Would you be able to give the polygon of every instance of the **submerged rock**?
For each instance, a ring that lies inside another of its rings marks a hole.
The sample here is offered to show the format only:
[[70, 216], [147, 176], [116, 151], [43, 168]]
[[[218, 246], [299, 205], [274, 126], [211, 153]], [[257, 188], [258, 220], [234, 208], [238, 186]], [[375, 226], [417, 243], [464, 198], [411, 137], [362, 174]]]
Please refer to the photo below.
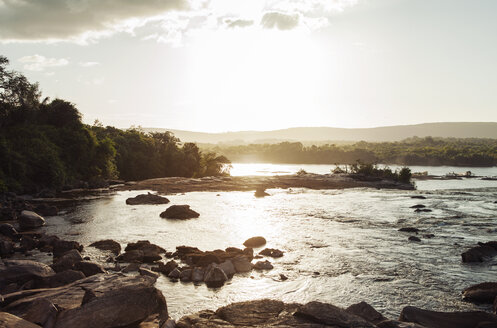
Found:
[[283, 251], [282, 251], [278, 249], [268, 248], [266, 248], [260, 252], [259, 251], [259, 255], [262, 255], [271, 257], [278, 258], [283, 256]]
[[411, 236], [407, 239], [410, 241], [415, 242], [421, 242], [421, 239], [419, 237], [413, 236]]
[[456, 327], [461, 328], [465, 328], [486, 327], [488, 326], [480, 326], [480, 324], [486, 323], [491, 323], [493, 328], [497, 323], [497, 315], [481, 311], [463, 312], [439, 312], [426, 310], [410, 306], [403, 309], [400, 315], [399, 321], [416, 323], [420, 325], [432, 328], [452, 328]]
[[472, 248], [463, 253], [462, 254], [462, 261], [466, 263], [475, 262], [483, 262], [488, 259], [492, 257], [497, 255], [497, 242], [493, 241], [485, 243], [478, 243], [478, 246]]
[[27, 230], [39, 228], [45, 224], [45, 219], [36, 213], [31, 211], [24, 210], [23, 212], [22, 210], [20, 217], [18, 218], [19, 226], [21, 230]]
[[244, 246], [252, 248], [256, 248], [264, 246], [266, 244], [266, 240], [264, 237], [260, 236], [255, 236], [257, 237], [252, 237], [246, 240], [243, 244]]
[[191, 210], [189, 205], [172, 205], [163, 212], [160, 215], [161, 218], [176, 219], [182, 220], [194, 218], [197, 218], [201, 215], [193, 210]]
[[131, 198], [126, 199], [126, 204], [129, 205], [153, 205], [166, 204], [170, 202], [167, 198], [157, 195], [149, 193], [147, 194], [141, 194]]
[[416, 235], [419, 231], [420, 230], [414, 227], [404, 227], [399, 229], [398, 230], [398, 231], [403, 232], [416, 233]]

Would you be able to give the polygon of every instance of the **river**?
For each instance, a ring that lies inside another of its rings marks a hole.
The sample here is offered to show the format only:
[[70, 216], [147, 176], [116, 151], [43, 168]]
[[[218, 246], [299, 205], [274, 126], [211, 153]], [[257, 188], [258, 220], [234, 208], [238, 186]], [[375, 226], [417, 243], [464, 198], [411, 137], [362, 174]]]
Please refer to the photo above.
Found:
[[[194, 246], [204, 250], [223, 249], [230, 246], [240, 247], [248, 237], [263, 235], [269, 243], [265, 246], [281, 249], [286, 253], [282, 258], [273, 260], [274, 270], [237, 275], [221, 288], [213, 289], [190, 283], [173, 283], [161, 275], [157, 283], [167, 299], [170, 314], [174, 319], [204, 309], [214, 309], [235, 301], [265, 298], [275, 298], [290, 302], [326, 301], [342, 307], [364, 300], [389, 317], [396, 318], [404, 306], [411, 305], [434, 310], [450, 311], [455, 310], [489, 309], [461, 301], [461, 290], [473, 284], [494, 280], [497, 273], [497, 261], [474, 265], [462, 264], [460, 253], [480, 241], [497, 240], [497, 181], [485, 181], [474, 179], [441, 181], [417, 181], [417, 191], [379, 190], [367, 189], [323, 190], [293, 189], [268, 189], [269, 197], [255, 198], [252, 192], [195, 192], [167, 196], [173, 204], [188, 204], [201, 215], [198, 219], [179, 221], [160, 219], [159, 214], [170, 205], [127, 206], [124, 199], [144, 192], [117, 192], [82, 204], [66, 214], [47, 218], [46, 232], [57, 234], [66, 239], [73, 239], [87, 245], [94, 241], [111, 238], [125, 246], [128, 242], [146, 239], [171, 251], [180, 245]], [[248, 171], [257, 174], [291, 173], [302, 168], [308, 172], [329, 173], [330, 166], [302, 165], [290, 166], [259, 164], [249, 169], [246, 164], [234, 165], [232, 173], [236, 176]], [[423, 230], [419, 235], [421, 242], [408, 242], [409, 234], [397, 230], [408, 225]], [[430, 167], [422, 170], [431, 173], [464, 172], [466, 168]], [[497, 176], [497, 168], [470, 168], [476, 175]], [[421, 204], [434, 211], [426, 213], [415, 213], [410, 206]], [[88, 255], [104, 260], [104, 255], [89, 247], [85, 247]], [[411, 199], [412, 195], [423, 195], [427, 199]], [[280, 282], [279, 274], [285, 274], [289, 279]], [[424, 238], [425, 234], [433, 234], [434, 238]]]

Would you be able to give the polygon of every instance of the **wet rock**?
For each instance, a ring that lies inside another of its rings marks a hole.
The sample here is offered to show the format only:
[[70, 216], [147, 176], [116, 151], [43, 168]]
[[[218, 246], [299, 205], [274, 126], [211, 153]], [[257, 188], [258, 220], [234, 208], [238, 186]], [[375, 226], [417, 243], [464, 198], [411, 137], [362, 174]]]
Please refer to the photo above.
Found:
[[216, 255], [212, 254], [202, 254], [198, 255], [193, 255], [190, 257], [193, 264], [199, 266], [205, 267], [213, 263], [217, 264], [221, 262], [219, 258]]
[[326, 325], [342, 327], [351, 327], [372, 328], [376, 327], [361, 317], [330, 304], [319, 302], [311, 302], [302, 306], [295, 312], [295, 316], [303, 317], [312, 321]]
[[191, 210], [189, 205], [172, 205], [163, 212], [160, 215], [161, 218], [176, 219], [182, 220], [194, 218], [199, 218], [200, 214], [192, 210]]
[[477, 262], [483, 262], [488, 259], [492, 257], [497, 255], [497, 242], [488, 242], [486, 243], [479, 243], [478, 246], [472, 248], [462, 254], [462, 261], [466, 263]]
[[463, 291], [463, 299], [467, 301], [479, 303], [487, 303], [492, 304], [497, 296], [497, 282], [485, 282], [475, 285], [471, 286], [467, 288]]
[[375, 310], [372, 306], [365, 302], [359, 302], [361, 303], [354, 304], [345, 309], [346, 312], [356, 315], [374, 324], [377, 324], [387, 319], [382, 315], [382, 314]]
[[208, 287], [217, 288], [222, 286], [228, 278], [224, 271], [220, 268], [216, 266], [211, 266], [211, 267], [207, 269], [205, 274], [204, 281]]
[[121, 245], [117, 242], [113, 240], [108, 239], [106, 240], [101, 240], [93, 243], [88, 246], [90, 246], [102, 250], [110, 251], [116, 255], [120, 254], [121, 249]]
[[264, 246], [266, 244], [266, 240], [264, 237], [260, 236], [255, 236], [257, 237], [252, 237], [246, 240], [243, 244], [244, 246], [252, 248], [256, 248]]
[[227, 260], [217, 266], [222, 269], [228, 277], [229, 278], [231, 278], [236, 272], [235, 266], [234, 266], [232, 261], [231, 260]]
[[2, 223], [4, 224], [0, 224], [0, 234], [1, 234], [12, 239], [17, 239], [18, 237], [18, 233], [16, 229], [10, 224], [6, 223]]
[[179, 279], [183, 282], [187, 282], [191, 281], [192, 271], [191, 269], [186, 269], [180, 272]]
[[421, 239], [419, 237], [413, 236], [411, 236], [407, 239], [410, 241], [415, 242], [421, 242]]
[[106, 273], [106, 271], [103, 267], [102, 265], [93, 262], [87, 261], [80, 261], [74, 265], [74, 269], [83, 272], [86, 277], [102, 273]]
[[38, 288], [54, 288], [66, 285], [81, 279], [85, 278], [84, 272], [73, 270], [65, 270], [67, 271], [60, 272], [48, 277], [38, 280], [37, 284], [36, 284]]
[[284, 253], [280, 250], [271, 248], [267, 248], [263, 250], [258, 254], [271, 257], [276, 258], [282, 257]]
[[422, 212], [432, 212], [432, 211], [431, 209], [423, 208], [418, 208], [413, 211], [417, 213]]
[[289, 280], [288, 279], [288, 277], [286, 275], [282, 274], [278, 275], [280, 276], [280, 280], [283, 281]]
[[0, 265], [0, 289], [12, 283], [23, 284], [29, 281], [46, 278], [55, 274], [54, 270], [49, 266], [42, 263], [37, 262], [29, 260], [4, 260], [2, 265]]
[[27, 230], [39, 228], [45, 224], [45, 221], [43, 217], [42, 217], [36, 213], [31, 211], [23, 210], [25, 211], [22, 211], [20, 216], [18, 219], [19, 226], [21, 230]]
[[423, 237], [429, 239], [433, 238], [436, 236], [433, 234], [424, 234]]
[[267, 196], [270, 196], [270, 194], [268, 194], [265, 190], [265, 188], [257, 188], [254, 194], [255, 197], [260, 198]]
[[140, 275], [152, 277], [156, 279], [160, 276], [156, 273], [152, 271], [145, 268], [139, 268], [138, 271]]
[[132, 250], [124, 253], [115, 258], [117, 259], [116, 260], [120, 262], [133, 263], [143, 263], [144, 261], [144, 255], [143, 251], [139, 250]]
[[37, 213], [38, 213], [43, 216], [56, 216], [58, 213], [58, 209], [56, 206], [45, 204], [39, 204], [34, 207], [34, 211]]
[[36, 248], [38, 244], [38, 242], [31, 237], [27, 235], [23, 235], [20, 240], [20, 247], [21, 247], [23, 251], [28, 251], [32, 250]]
[[76, 263], [83, 261], [83, 259], [81, 255], [78, 250], [74, 249], [72, 249], [57, 259], [54, 259], [54, 264], [51, 265], [51, 266], [55, 272], [61, 272], [66, 270], [73, 269]]
[[201, 282], [203, 281], [205, 272], [203, 268], [196, 267], [194, 268], [193, 269], [191, 275], [191, 280], [196, 283]]
[[[54, 328], [68, 327], [75, 328], [91, 327], [96, 328], [135, 326], [156, 312], [163, 319], [167, 318], [167, 309], [166, 302], [162, 293], [152, 286], [156, 279], [145, 276], [125, 277], [115, 274], [113, 275], [97, 275], [86, 278], [69, 285], [57, 288], [25, 291], [8, 295], [5, 300], [6, 305], [3, 310], [12, 314], [24, 313], [26, 309], [39, 300], [44, 299], [58, 306], [61, 310], [57, 316]], [[93, 291], [95, 297], [86, 302], [82, 302], [88, 290]]]
[[140, 269], [141, 265], [140, 263], [131, 263], [121, 270], [123, 273], [127, 273], [135, 271], [138, 271]]
[[415, 199], [426, 199], [426, 197], [421, 195], [413, 195], [411, 196], [410, 197], [410, 198]]
[[398, 231], [403, 232], [416, 233], [416, 235], [419, 231], [420, 230], [414, 227], [404, 227], [402, 229], [401, 227]]
[[126, 199], [126, 204], [129, 205], [155, 205], [166, 204], [170, 202], [166, 197], [164, 197], [157, 195], [149, 193], [145, 194], [141, 194], [131, 198]]
[[270, 270], [274, 268], [272, 264], [268, 261], [267, 260], [265, 261], [259, 261], [255, 263], [254, 268], [254, 269], [259, 270]]
[[41, 327], [37, 325], [18, 317], [6, 312], [0, 312], [0, 328], [39, 328]]
[[176, 262], [177, 261], [171, 260], [164, 264], [161, 262], [159, 262], [158, 271], [159, 272], [163, 274], [167, 275], [176, 268], [178, 267], [178, 263]]
[[426, 310], [410, 306], [403, 309], [400, 315], [399, 321], [416, 323], [420, 325], [432, 328], [452, 328], [456, 327], [461, 328], [469, 328], [482, 327], [478, 324], [489, 323], [497, 324], [497, 315], [481, 311], [463, 312], [438, 312]]
[[58, 311], [57, 307], [49, 300], [40, 298], [35, 300], [27, 305], [20, 314], [21, 311], [16, 311], [18, 316], [25, 320], [44, 327], [53, 327], [55, 323], [56, 318]]
[[144, 241], [139, 241], [135, 243], [130, 243], [126, 246], [125, 251], [126, 252], [136, 251], [137, 250], [142, 252], [143, 256], [142, 261], [146, 263], [152, 263], [156, 261], [163, 259], [160, 254], [167, 252], [163, 248], [157, 245], [153, 244], [146, 240], [142, 240]]
[[59, 257], [66, 253], [67, 252], [72, 250], [76, 250], [80, 252], [83, 251], [83, 246], [77, 242], [75, 241], [69, 241], [57, 239], [54, 239], [51, 245], [52, 245], [53, 249], [53, 254], [55, 258]]
[[421, 204], [416, 204], [418, 205], [414, 205], [409, 208], [413, 208], [416, 209], [421, 208], [426, 208], [426, 206]]
[[169, 278], [174, 279], [179, 279], [181, 272], [178, 268], [176, 268], [172, 270], [168, 275]]
[[246, 257], [240, 256], [241, 257], [236, 257], [231, 260], [234, 266], [237, 273], [239, 273], [248, 272], [252, 270], [253, 266], [252, 264]]

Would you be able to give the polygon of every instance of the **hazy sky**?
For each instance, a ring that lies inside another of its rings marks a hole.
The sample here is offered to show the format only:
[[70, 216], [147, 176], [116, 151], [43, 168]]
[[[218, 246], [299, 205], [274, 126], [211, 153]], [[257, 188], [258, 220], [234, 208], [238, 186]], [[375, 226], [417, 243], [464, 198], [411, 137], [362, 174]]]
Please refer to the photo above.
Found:
[[45, 95], [75, 102], [88, 124], [98, 119], [105, 124], [126, 127], [133, 125], [203, 131], [264, 130], [300, 126], [364, 127], [444, 121], [497, 121], [497, 0], [142, 0], [0, 0], [0, 53], [10, 59], [12, 68], [23, 71], [32, 81], [38, 81]]

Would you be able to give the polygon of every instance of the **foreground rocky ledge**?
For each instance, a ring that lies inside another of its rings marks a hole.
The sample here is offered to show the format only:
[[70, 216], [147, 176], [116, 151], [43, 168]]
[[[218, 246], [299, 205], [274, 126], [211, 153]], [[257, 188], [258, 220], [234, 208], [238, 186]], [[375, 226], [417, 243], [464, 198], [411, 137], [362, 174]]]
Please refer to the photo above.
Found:
[[307, 173], [299, 175], [263, 176], [254, 176], [226, 177], [186, 178], [176, 177], [152, 179], [135, 182], [119, 187], [120, 190], [153, 190], [163, 194], [168, 194], [201, 191], [210, 191], [214, 192], [231, 191], [251, 191], [263, 188], [269, 189], [278, 188], [284, 189], [291, 188], [330, 189], [338, 189], [362, 187], [370, 188], [393, 189], [413, 190], [414, 186], [411, 184], [401, 183], [390, 180], [383, 180], [360, 175], [344, 174], [323, 174], [325, 175]]

